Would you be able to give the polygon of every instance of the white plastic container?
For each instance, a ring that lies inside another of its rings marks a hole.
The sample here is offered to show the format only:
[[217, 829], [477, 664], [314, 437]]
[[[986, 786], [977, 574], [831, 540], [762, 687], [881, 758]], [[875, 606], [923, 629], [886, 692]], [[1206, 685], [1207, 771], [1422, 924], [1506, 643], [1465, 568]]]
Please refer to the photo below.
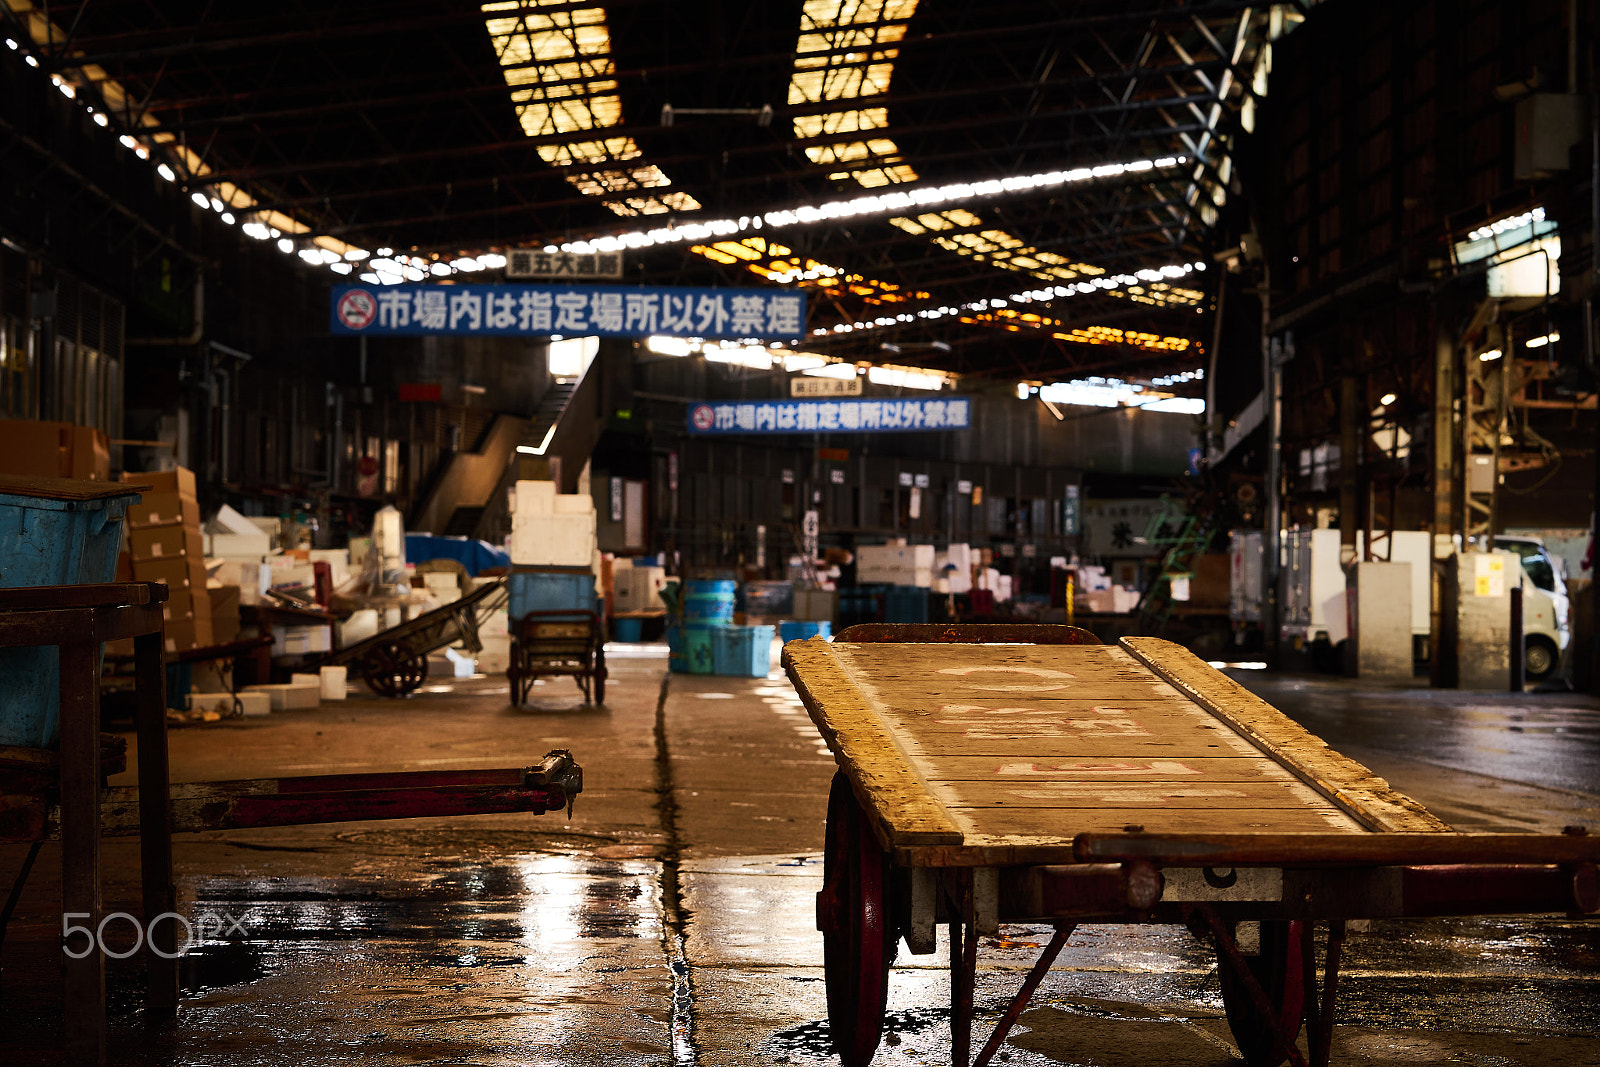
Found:
[[320, 668], [320, 691], [321, 699], [325, 701], [341, 701], [347, 699], [347, 666], [325, 666]]

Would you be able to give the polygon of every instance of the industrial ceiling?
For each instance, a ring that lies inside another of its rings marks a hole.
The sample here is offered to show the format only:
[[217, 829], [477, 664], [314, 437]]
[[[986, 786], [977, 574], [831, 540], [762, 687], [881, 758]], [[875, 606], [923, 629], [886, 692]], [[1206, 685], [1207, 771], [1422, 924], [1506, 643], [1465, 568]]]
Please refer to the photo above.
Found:
[[773, 0], [757, 3], [543, 0], [287, 3], [268, 9], [198, 0], [102, 0], [48, 4], [0, 0], [7, 35], [141, 153], [228, 221], [320, 268], [384, 283], [496, 269], [513, 247], [620, 248], [629, 280], [700, 285], [799, 284], [813, 296], [804, 347], [849, 359], [878, 358], [888, 344], [902, 363], [1015, 378], [1171, 374], [1201, 366], [1209, 342], [1215, 225], [1238, 184], [1230, 153], [1266, 91], [1272, 41], [1304, 19], [1302, 4], [1145, 0], [971, 4], [942, 0]]

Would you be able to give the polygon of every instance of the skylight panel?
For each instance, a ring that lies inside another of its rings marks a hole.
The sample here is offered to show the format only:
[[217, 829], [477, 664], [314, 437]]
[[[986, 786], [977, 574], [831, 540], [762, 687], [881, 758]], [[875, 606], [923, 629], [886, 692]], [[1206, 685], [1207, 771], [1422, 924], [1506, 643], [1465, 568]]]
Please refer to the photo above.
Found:
[[[621, 125], [624, 119], [603, 5], [577, 6], [566, 0], [499, 0], [482, 5], [486, 25], [523, 131], [529, 137], [592, 133]], [[568, 173], [565, 179], [587, 197], [671, 186], [671, 179], [656, 166], [607, 167], [640, 158], [643, 153], [631, 137], [579, 138], [562, 143], [537, 146], [537, 152], [546, 163], [559, 168], [585, 168], [584, 173]], [[615, 214], [627, 216], [699, 209], [699, 202], [685, 192], [605, 201]]]

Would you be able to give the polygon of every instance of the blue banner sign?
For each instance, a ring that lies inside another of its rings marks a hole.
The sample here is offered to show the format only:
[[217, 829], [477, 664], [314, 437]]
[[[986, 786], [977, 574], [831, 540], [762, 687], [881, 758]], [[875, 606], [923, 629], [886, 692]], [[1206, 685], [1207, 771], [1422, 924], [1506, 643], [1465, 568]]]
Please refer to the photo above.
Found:
[[960, 430], [969, 428], [971, 414], [969, 398], [944, 399], [866, 399], [739, 401], [691, 403], [688, 415], [688, 430], [695, 434], [734, 434], [859, 433]]
[[381, 336], [541, 336], [546, 335], [632, 337], [658, 335], [715, 338], [791, 340], [805, 335], [805, 295], [790, 290], [507, 284], [481, 285], [336, 286], [331, 293], [330, 327], [333, 334]]

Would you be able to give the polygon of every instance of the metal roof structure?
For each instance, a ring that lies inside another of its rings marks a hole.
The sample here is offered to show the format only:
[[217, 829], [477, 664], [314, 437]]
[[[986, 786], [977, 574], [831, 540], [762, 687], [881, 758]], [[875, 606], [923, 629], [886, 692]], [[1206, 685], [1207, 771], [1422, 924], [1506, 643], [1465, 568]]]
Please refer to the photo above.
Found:
[[498, 268], [511, 248], [619, 248], [630, 280], [703, 285], [799, 284], [814, 296], [805, 347], [848, 359], [876, 358], [891, 344], [904, 364], [1023, 378], [1180, 372], [1200, 365], [1207, 339], [1213, 228], [1237, 184], [1229, 152], [1266, 91], [1272, 41], [1302, 21], [1305, 5], [1216, 0], [1036, 0], [976, 5], [939, 0], [783, 0], [754, 4], [620, 0], [292, 3], [269, 10], [188, 0], [102, 0], [47, 4], [0, 0], [5, 36], [194, 196], [234, 223], [321, 268], [382, 283]]

